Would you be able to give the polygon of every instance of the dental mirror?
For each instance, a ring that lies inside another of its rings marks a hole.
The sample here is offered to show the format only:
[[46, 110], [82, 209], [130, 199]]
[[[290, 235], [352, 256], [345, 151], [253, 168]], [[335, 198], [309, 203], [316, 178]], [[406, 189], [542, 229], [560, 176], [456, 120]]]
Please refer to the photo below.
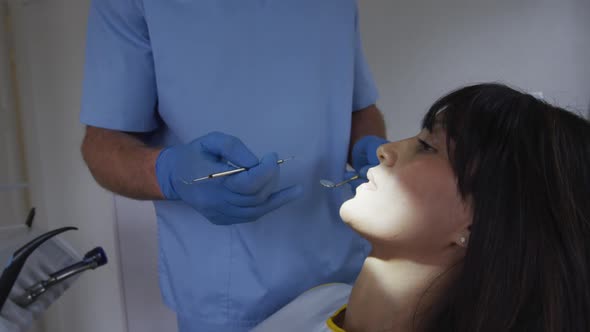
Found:
[[346, 180], [336, 184], [333, 182], [329, 180], [323, 179], [320, 180], [320, 184], [325, 187], [329, 188], [333, 188], [338, 187], [349, 182], [360, 178], [359, 174], [354, 176]]

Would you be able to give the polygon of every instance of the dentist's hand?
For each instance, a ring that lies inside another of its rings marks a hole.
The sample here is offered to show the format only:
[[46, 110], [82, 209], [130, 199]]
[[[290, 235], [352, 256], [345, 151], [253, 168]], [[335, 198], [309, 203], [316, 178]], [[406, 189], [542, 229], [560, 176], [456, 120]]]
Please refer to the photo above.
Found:
[[[214, 132], [193, 140], [187, 144], [170, 147], [161, 151], [156, 162], [156, 174], [161, 191], [168, 200], [182, 200], [191, 206], [215, 225], [227, 225], [251, 222], [297, 198], [303, 193], [300, 185], [290, 187], [277, 191], [280, 170], [276, 153], [267, 154], [260, 161], [238, 138], [219, 132]], [[227, 163], [230, 162], [241, 167], [249, 168], [249, 170], [236, 174], [189, 184], [192, 179], [203, 177], [210, 174], [235, 169]]]
[[354, 192], [360, 184], [367, 182], [367, 171], [373, 167], [379, 165], [379, 160], [376, 152], [379, 147], [380, 146], [389, 142], [388, 140], [375, 136], [364, 136], [355, 143], [352, 150], [352, 165], [356, 172], [346, 172], [346, 179], [358, 174], [361, 178], [350, 182]]

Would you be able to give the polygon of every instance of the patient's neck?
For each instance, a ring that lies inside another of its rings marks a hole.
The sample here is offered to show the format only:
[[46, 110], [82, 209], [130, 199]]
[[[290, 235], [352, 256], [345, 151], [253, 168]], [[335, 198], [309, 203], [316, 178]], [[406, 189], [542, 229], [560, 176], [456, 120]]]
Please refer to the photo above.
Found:
[[343, 327], [347, 332], [368, 331], [384, 331], [401, 332], [418, 331], [425, 326], [420, 324], [431, 318], [433, 305], [444, 291], [452, 277], [452, 273], [446, 273], [457, 259], [449, 255], [421, 261], [392, 257], [384, 258], [374, 250], [365, 261], [361, 272], [352, 290], [343, 322]]

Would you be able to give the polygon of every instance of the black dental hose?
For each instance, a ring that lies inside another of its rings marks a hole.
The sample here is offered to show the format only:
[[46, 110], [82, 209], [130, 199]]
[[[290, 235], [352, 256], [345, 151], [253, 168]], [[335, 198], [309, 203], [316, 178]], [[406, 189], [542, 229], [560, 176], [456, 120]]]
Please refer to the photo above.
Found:
[[75, 227], [64, 227], [43, 234], [34, 239], [13, 253], [9, 262], [0, 277], [0, 311], [1, 311], [27, 259], [38, 247], [51, 238], [66, 231], [79, 229]]

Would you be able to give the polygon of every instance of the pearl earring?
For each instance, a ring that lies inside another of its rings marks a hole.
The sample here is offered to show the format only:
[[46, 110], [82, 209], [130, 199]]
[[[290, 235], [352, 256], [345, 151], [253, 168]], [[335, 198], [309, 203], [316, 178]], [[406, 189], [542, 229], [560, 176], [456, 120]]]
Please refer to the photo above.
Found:
[[466, 237], [462, 236], [459, 241], [461, 246], [465, 246], [467, 239], [466, 241]]

